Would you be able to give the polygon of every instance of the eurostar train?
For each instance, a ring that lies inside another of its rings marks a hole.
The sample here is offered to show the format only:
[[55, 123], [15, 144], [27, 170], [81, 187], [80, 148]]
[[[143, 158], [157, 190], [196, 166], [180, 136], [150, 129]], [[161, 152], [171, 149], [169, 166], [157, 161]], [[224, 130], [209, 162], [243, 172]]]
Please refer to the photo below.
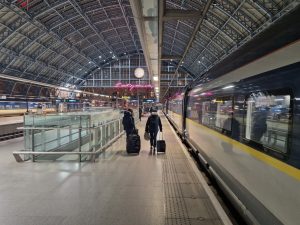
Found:
[[208, 82], [191, 86], [184, 92], [171, 99], [166, 105], [167, 115], [178, 131], [195, 152], [199, 159], [207, 168], [227, 195], [249, 224], [273, 225], [277, 224], [294, 225], [300, 223], [300, 97], [300, 40], [290, 44]]

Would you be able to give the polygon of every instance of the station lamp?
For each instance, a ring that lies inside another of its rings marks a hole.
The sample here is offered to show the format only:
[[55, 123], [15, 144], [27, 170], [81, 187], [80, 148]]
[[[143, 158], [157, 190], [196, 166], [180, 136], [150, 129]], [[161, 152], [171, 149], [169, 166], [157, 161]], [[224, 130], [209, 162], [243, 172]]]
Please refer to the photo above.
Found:
[[134, 74], [136, 78], [140, 79], [144, 76], [145, 72], [143, 68], [138, 67], [138, 68], [135, 69]]

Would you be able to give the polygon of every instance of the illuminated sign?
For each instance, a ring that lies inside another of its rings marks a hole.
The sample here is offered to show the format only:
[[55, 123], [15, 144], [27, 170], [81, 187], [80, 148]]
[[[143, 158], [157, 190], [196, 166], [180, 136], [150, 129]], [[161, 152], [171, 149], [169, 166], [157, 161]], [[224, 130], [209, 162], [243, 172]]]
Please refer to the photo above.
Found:
[[19, 8], [27, 10], [29, 9], [29, 4], [31, 0], [17, 0], [17, 4], [19, 7]]
[[143, 99], [144, 104], [145, 103], [148, 103], [155, 102], [155, 99]]
[[65, 99], [64, 102], [75, 103], [80, 102], [80, 100], [78, 99]]
[[115, 88], [128, 89], [131, 91], [135, 89], [152, 89], [153, 87], [152, 85], [148, 84], [143, 85], [141, 84], [127, 84], [117, 83], [115, 86]]

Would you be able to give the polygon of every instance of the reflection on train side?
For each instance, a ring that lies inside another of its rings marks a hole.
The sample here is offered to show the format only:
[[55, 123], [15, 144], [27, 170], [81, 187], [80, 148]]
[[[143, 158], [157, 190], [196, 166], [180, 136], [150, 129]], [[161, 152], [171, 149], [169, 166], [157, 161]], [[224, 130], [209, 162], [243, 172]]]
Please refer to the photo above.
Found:
[[[266, 93], [252, 93], [247, 100], [239, 101], [239, 99], [235, 99], [231, 96], [224, 97], [208, 96], [210, 97], [189, 96], [189, 104], [187, 108], [187, 117], [200, 123], [216, 130], [236, 140], [240, 140], [243, 136], [247, 139], [263, 145], [263, 146], [283, 153], [287, 153], [287, 144], [289, 127], [290, 111], [290, 95], [274, 95]], [[180, 105], [174, 102], [170, 104], [170, 105], [174, 111], [180, 114], [174, 105], [178, 106]], [[245, 126], [245, 135], [241, 134], [241, 126]]]

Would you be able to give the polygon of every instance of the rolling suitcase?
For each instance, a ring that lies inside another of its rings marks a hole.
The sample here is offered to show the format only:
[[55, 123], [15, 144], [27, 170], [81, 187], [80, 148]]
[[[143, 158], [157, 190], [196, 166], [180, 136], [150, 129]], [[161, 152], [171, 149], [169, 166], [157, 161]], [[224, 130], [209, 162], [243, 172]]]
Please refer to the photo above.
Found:
[[163, 133], [161, 133], [161, 139], [159, 140], [157, 140], [157, 152], [160, 153], [165, 153], [166, 151], [166, 143], [164, 139], [163, 141]]
[[139, 154], [141, 146], [141, 142], [140, 137], [138, 134], [130, 134], [128, 137], [126, 145], [126, 150], [128, 154], [130, 153], [134, 153]]

